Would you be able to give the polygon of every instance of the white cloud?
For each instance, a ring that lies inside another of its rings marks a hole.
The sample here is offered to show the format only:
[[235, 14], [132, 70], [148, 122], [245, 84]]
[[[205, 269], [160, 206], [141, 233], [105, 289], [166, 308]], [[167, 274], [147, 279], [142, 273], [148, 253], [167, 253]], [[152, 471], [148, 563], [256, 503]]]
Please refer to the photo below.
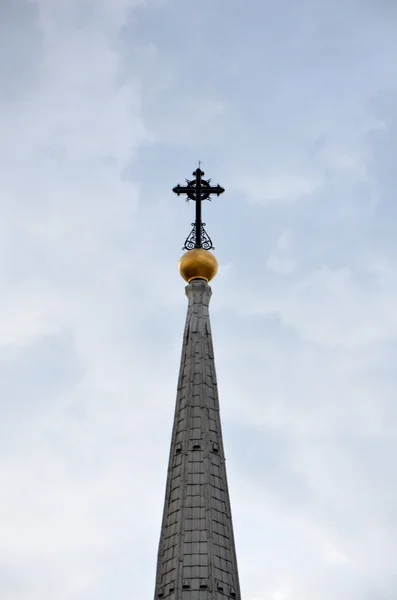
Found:
[[238, 188], [247, 195], [249, 202], [264, 205], [274, 202], [290, 203], [304, 198], [311, 195], [320, 188], [322, 182], [320, 178], [316, 176], [295, 174], [291, 173], [287, 170], [277, 175], [272, 173], [267, 176], [260, 177], [254, 176], [244, 179], [238, 183]]
[[290, 248], [292, 239], [292, 235], [289, 230], [285, 230], [280, 236], [276, 243], [276, 247], [270, 254], [267, 260], [267, 267], [277, 273], [288, 274], [294, 270], [296, 263], [290, 256]]
[[307, 1], [297, 9], [230, 2], [226, 28], [224, 8], [216, 3], [161, 2], [15, 0], [1, 4], [0, 204], [0, 309], [1, 485], [0, 596], [6, 600], [96, 600], [146, 598], [152, 591], [186, 300], [175, 268], [192, 213], [175, 208], [170, 189], [202, 159], [207, 174], [226, 186], [225, 200], [210, 207], [222, 257], [211, 308], [243, 596], [265, 600], [332, 600], [390, 600], [395, 599], [396, 499], [392, 457], [395, 453], [396, 264], [393, 207], [385, 201], [395, 188], [393, 157], [394, 113], [373, 96], [393, 98], [397, 87], [394, 64], [395, 38], [392, 28], [358, 2], [322, 6]]

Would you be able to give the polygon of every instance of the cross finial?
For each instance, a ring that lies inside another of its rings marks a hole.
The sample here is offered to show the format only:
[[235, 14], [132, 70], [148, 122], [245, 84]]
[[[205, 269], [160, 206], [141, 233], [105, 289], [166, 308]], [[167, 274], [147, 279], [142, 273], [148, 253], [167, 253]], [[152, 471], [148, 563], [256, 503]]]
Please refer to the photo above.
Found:
[[214, 194], [219, 195], [225, 191], [220, 185], [215, 186], [211, 186], [210, 179], [206, 180], [202, 179], [204, 173], [201, 169], [201, 161], [198, 161], [198, 167], [194, 173], [195, 179], [191, 180], [186, 180], [187, 186], [182, 186], [178, 185], [172, 189], [179, 196], [181, 193], [186, 194], [188, 199], [196, 201], [196, 216], [195, 223], [192, 223], [193, 228], [185, 242], [183, 249], [189, 250], [193, 248], [201, 248], [209, 250], [214, 248], [210, 239], [204, 228], [205, 224], [201, 220], [201, 204], [203, 200], [211, 200], [209, 195]]

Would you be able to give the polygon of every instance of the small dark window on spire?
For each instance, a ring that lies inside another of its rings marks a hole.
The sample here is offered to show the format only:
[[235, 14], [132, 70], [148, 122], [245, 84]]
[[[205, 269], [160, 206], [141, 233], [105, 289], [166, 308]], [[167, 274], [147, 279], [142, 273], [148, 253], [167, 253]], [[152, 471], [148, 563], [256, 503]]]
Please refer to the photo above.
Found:
[[236, 596], [236, 592], [234, 587], [232, 585], [230, 588], [230, 596], [233, 598], [237, 597]]
[[173, 593], [175, 590], [175, 583], [174, 581], [170, 583], [169, 589], [169, 593]]
[[192, 449], [195, 450], [199, 450], [201, 449], [201, 445], [200, 441], [197, 441], [193, 442], [193, 444]]
[[217, 584], [217, 590], [221, 592], [223, 592], [224, 591], [224, 587], [222, 582], [218, 581]]
[[207, 589], [208, 587], [208, 583], [206, 579], [201, 579], [200, 582], [200, 589]]
[[176, 446], [176, 451], [175, 449], [176, 454], [177, 454], [181, 453], [182, 449], [182, 444], [180, 443], [179, 442]]
[[219, 452], [219, 448], [218, 444], [214, 442], [212, 445], [212, 449], [214, 453], [218, 453]]
[[158, 598], [160, 598], [164, 597], [164, 588], [161, 588], [159, 589], [157, 594]]
[[190, 585], [189, 580], [185, 579], [183, 582], [183, 589], [190, 589]]

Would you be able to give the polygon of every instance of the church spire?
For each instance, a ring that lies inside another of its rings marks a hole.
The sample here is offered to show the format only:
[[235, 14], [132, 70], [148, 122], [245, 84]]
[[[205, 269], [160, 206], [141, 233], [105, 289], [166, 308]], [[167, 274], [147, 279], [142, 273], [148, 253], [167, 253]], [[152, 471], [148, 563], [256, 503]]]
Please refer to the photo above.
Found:
[[[179, 267], [182, 277], [189, 282], [185, 289], [189, 301], [183, 343], [167, 480], [165, 501], [158, 556], [155, 599], [174, 600], [221, 600], [229, 598], [241, 600], [230, 503], [227, 482], [212, 339], [209, 315], [209, 304], [212, 292], [208, 283], [216, 274], [217, 262], [214, 256], [202, 246], [195, 245], [203, 239], [196, 236], [194, 247], [184, 254], [180, 262]], [[188, 181], [188, 197], [201, 204], [203, 189], [201, 185], [203, 172], [196, 173], [196, 186]], [[221, 193], [222, 187], [212, 188], [208, 182], [204, 194]], [[196, 227], [202, 227], [201, 212], [196, 213]], [[180, 185], [173, 189], [177, 193], [187, 193]]]

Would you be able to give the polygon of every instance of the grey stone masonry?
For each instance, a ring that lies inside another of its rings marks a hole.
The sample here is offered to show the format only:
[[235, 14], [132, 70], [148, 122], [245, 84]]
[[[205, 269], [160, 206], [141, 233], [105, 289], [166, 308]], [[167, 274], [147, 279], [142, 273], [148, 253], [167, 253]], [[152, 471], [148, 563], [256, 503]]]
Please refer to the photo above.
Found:
[[186, 292], [189, 302], [184, 336], [168, 471], [164, 509], [158, 556], [155, 599], [172, 600], [224, 600], [228, 598], [240, 600], [240, 592], [230, 504], [228, 491], [212, 340], [209, 316], [209, 303], [212, 291], [204, 279], [196, 279], [186, 286]]

